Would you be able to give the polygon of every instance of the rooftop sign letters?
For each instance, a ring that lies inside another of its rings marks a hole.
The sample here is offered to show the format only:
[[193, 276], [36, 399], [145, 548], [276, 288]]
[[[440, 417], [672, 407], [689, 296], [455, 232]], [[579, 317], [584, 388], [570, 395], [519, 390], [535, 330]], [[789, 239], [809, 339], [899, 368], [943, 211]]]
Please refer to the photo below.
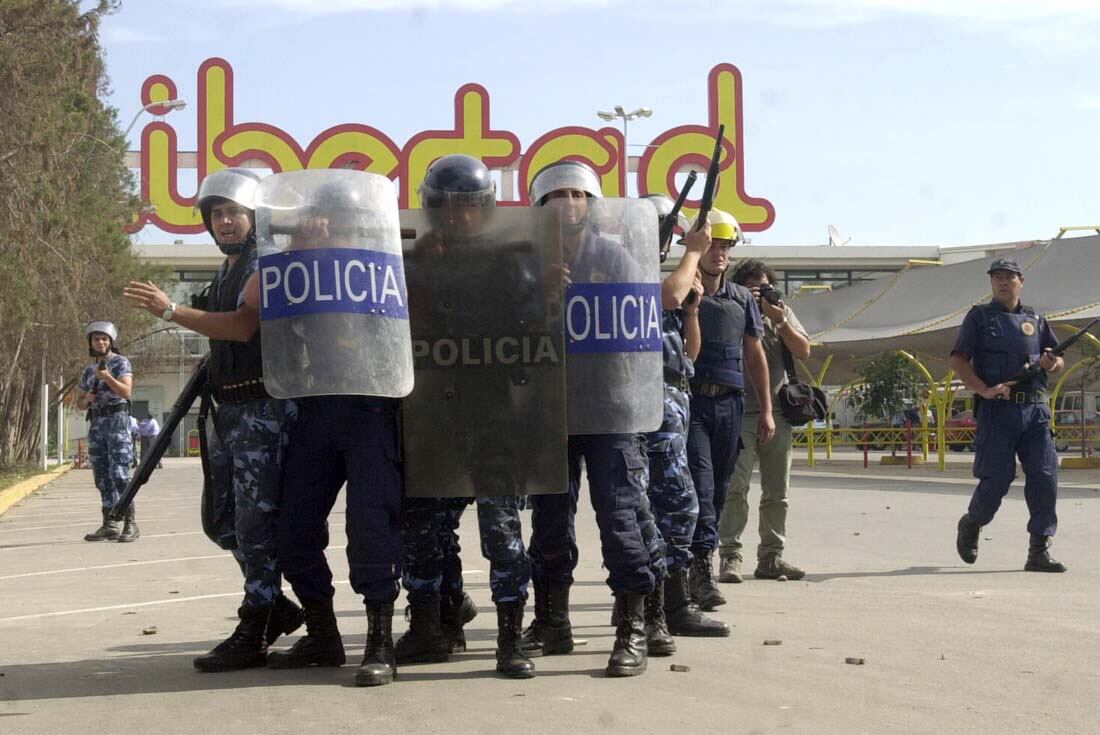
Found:
[[[383, 132], [363, 123], [346, 123], [326, 129], [305, 145], [271, 123], [237, 122], [234, 113], [234, 75], [228, 61], [213, 57], [200, 66], [197, 77], [197, 144], [195, 165], [199, 180], [216, 170], [258, 160], [278, 172], [312, 168], [355, 168], [381, 174], [397, 181], [401, 208], [418, 208], [417, 189], [430, 162], [443, 155], [460, 152], [482, 159], [490, 168], [517, 170], [517, 195], [511, 203], [526, 204], [529, 180], [543, 165], [565, 158], [587, 161], [600, 173], [605, 195], [625, 196], [627, 171], [623, 135], [617, 128], [561, 127], [541, 135], [522, 151], [517, 135], [491, 127], [489, 92], [479, 84], [464, 84], [454, 95], [454, 129], [422, 131], [400, 146]], [[746, 231], [763, 231], [774, 223], [774, 207], [766, 199], [747, 196], [744, 186], [742, 83], [740, 71], [731, 64], [719, 64], [708, 73], [707, 124], [677, 126], [657, 136], [638, 159], [637, 186], [639, 194], [656, 193], [677, 194], [675, 174], [690, 166], [705, 172], [720, 122], [725, 124], [726, 142], [715, 206], [733, 213]], [[174, 234], [202, 233], [203, 225], [193, 209], [194, 197], [179, 193], [177, 174], [181, 164], [176, 131], [166, 119], [147, 123], [140, 138], [141, 200], [150, 204], [130, 227], [133, 232], [149, 223]], [[147, 77], [141, 91], [143, 105], [180, 98], [175, 81], [162, 74]], [[684, 208], [691, 214], [697, 203], [689, 199]], [[168, 109], [151, 107], [153, 114], [167, 113]]]

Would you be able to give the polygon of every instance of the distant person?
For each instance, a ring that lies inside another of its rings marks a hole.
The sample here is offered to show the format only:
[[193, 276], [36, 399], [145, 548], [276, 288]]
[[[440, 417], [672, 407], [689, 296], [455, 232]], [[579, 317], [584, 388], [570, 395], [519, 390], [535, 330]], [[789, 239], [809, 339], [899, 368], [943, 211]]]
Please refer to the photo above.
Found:
[[[151, 448], [154, 440], [160, 433], [160, 426], [156, 419], [147, 414], [138, 424], [138, 434], [140, 439], [141, 457], [144, 459], [147, 453]], [[162, 468], [162, 462], [158, 460], [156, 467], [158, 469]]]
[[116, 540], [122, 542], [135, 541], [139, 534], [134, 517], [134, 507], [132, 503], [125, 516], [124, 527], [120, 533], [117, 522], [110, 518], [111, 511], [129, 482], [133, 448], [129, 419], [130, 398], [132, 387], [132, 370], [129, 360], [118, 352], [116, 346], [118, 330], [110, 321], [93, 321], [85, 329], [89, 353], [94, 362], [85, 367], [80, 379], [77, 406], [79, 410], [87, 410], [90, 423], [88, 438], [94, 480], [101, 497], [102, 526], [84, 537], [86, 541], [94, 542]]
[[139, 437], [139, 421], [131, 414], [129, 417], [129, 430], [131, 438], [131, 445], [132, 447], [130, 468], [136, 468], [138, 464], [138, 454], [137, 449]]
[[[1020, 300], [1024, 279], [1022, 268], [1014, 258], [995, 259], [988, 271], [993, 295], [992, 301], [974, 306], [965, 317], [950, 356], [950, 364], [964, 384], [974, 392], [977, 427], [973, 473], [980, 481], [972, 496], [968, 511], [959, 520], [957, 528], [957, 551], [965, 563], [972, 564], [977, 560], [980, 529], [992, 521], [1016, 474], [1017, 456], [1026, 476], [1024, 492], [1030, 518], [1027, 526], [1030, 542], [1025, 571], [1065, 573], [1066, 567], [1049, 556], [1048, 547], [1057, 527], [1056, 504], [1058, 459], [1050, 427], [1051, 416], [1046, 397], [1047, 374], [1061, 370], [1065, 361], [1051, 352], [1058, 343], [1047, 320]], [[1026, 365], [1041, 365], [1040, 372], [1021, 381], [1017, 378]]]

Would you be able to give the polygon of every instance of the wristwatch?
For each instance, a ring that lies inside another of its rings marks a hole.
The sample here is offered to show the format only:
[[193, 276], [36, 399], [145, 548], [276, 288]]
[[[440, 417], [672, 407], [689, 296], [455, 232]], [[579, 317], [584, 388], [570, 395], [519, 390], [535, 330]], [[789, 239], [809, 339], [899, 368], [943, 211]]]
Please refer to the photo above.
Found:
[[172, 321], [174, 317], [174, 314], [177, 308], [177, 302], [170, 302], [169, 306], [164, 309], [161, 315], [161, 318], [166, 321]]
[[787, 322], [787, 318], [785, 317], [777, 322], [773, 323], [773, 328], [777, 331], [783, 327]]

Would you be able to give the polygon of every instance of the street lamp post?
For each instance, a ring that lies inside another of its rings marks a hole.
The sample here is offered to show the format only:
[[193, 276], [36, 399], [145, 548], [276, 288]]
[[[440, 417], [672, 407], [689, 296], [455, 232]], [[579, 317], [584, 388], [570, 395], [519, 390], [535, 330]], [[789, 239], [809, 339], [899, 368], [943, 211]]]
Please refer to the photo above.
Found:
[[628, 122], [639, 117], [643, 117], [647, 118], [653, 115], [653, 109], [646, 107], [641, 107], [629, 113], [625, 112], [621, 105], [615, 105], [614, 112], [598, 111], [597, 116], [606, 121], [611, 121], [617, 119], [621, 119], [623, 123], [624, 159], [629, 169], [629, 153], [627, 149], [627, 138]]
[[185, 108], [187, 103], [182, 99], [173, 99], [164, 101], [152, 102], [139, 109], [124, 132], [122, 137], [126, 138], [143, 112], [149, 112], [154, 109], [163, 108], [170, 110], [181, 110]]

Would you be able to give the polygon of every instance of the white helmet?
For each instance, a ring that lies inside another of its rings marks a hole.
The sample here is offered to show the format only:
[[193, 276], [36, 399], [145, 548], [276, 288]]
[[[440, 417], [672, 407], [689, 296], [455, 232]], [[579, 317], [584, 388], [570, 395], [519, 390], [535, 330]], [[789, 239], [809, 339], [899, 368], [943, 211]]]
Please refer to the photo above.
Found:
[[555, 191], [566, 189], [575, 189], [583, 191], [590, 197], [597, 198], [603, 197], [599, 176], [590, 166], [579, 161], [564, 160], [547, 165], [536, 174], [531, 183], [529, 197], [531, 206], [542, 206], [547, 195]]
[[90, 339], [93, 334], [98, 333], [104, 334], [111, 338], [113, 344], [118, 339], [118, 331], [116, 327], [112, 322], [100, 320], [101, 321], [93, 321], [88, 324], [84, 330], [86, 338]]
[[207, 231], [214, 236], [210, 221], [211, 200], [216, 198], [232, 201], [250, 210], [256, 210], [256, 193], [262, 177], [254, 170], [242, 168], [227, 168], [215, 172], [205, 177], [200, 185], [194, 209], [200, 211]]
[[[662, 219], [671, 213], [674, 206], [674, 201], [666, 195], [660, 194], [649, 194], [642, 198], [652, 203], [656, 208], [659, 219]], [[687, 218], [683, 215], [681, 210], [677, 215], [677, 225], [686, 233], [690, 226]]]

